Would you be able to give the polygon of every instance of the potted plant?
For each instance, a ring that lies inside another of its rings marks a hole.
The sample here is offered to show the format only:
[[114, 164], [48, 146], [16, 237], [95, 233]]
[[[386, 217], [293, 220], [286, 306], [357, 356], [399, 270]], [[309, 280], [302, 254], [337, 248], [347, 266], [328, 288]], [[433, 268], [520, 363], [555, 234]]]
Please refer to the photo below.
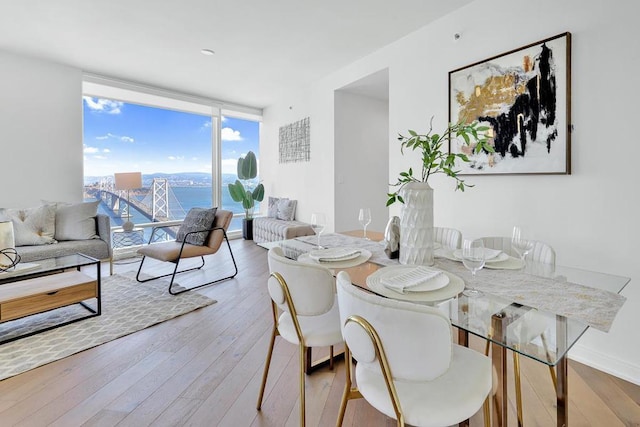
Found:
[[401, 152], [404, 153], [404, 149], [421, 150], [422, 159], [421, 176], [414, 176], [413, 168], [399, 174], [398, 181], [393, 185], [399, 187], [396, 191], [388, 194], [387, 207], [398, 201], [403, 203], [400, 227], [400, 263], [433, 265], [433, 191], [427, 182], [431, 176], [441, 173], [454, 179], [456, 183], [456, 190], [464, 191], [466, 187], [473, 187], [458, 176], [459, 170], [455, 169], [456, 161], [470, 162], [465, 153], [451, 153], [442, 146], [451, 139], [462, 139], [465, 145], [477, 153], [483, 150], [491, 153], [495, 150], [487, 142], [485, 132], [489, 131], [489, 127], [481, 126], [478, 122], [453, 124], [449, 123], [442, 133], [433, 133], [433, 116], [430, 122], [429, 132], [422, 134], [408, 129], [409, 136], [399, 134], [398, 139], [401, 143]]
[[[257, 175], [257, 162], [255, 154], [250, 150], [245, 157], [239, 157], [237, 164], [237, 173], [238, 179], [233, 183], [228, 185], [229, 192], [232, 198], [236, 202], [241, 202], [245, 212], [245, 217], [243, 220], [243, 237], [248, 240], [252, 240], [252, 226], [255, 203], [255, 201], [261, 202], [264, 197], [264, 185], [260, 183], [251, 190], [252, 183], [250, 181], [255, 179]], [[246, 188], [242, 181], [248, 183]]]

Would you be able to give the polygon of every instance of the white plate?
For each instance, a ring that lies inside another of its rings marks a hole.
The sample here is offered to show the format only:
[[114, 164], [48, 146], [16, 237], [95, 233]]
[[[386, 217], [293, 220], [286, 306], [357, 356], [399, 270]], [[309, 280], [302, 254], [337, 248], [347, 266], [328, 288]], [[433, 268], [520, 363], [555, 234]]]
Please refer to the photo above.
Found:
[[412, 268], [415, 266], [405, 265], [391, 266], [382, 268], [367, 277], [366, 283], [370, 290], [378, 294], [386, 297], [401, 300], [419, 302], [434, 302], [441, 301], [455, 297], [464, 290], [465, 284], [462, 278], [446, 271], [442, 271], [449, 278], [449, 283], [445, 286], [436, 290], [424, 292], [414, 292], [403, 294], [397, 292], [389, 289], [381, 283], [381, 276], [388, 274], [401, 274], [403, 269]]
[[[511, 257], [505, 253], [501, 252], [495, 257], [490, 259], [486, 259], [485, 262], [486, 264], [493, 263], [502, 262], [507, 260]], [[462, 251], [461, 249], [457, 249], [452, 252], [454, 259], [458, 261], [462, 261]]]
[[484, 268], [491, 269], [496, 269], [515, 270], [522, 269], [525, 265], [521, 259], [512, 257], [508, 257], [505, 261], [497, 262], [485, 263]]
[[354, 267], [368, 261], [371, 256], [372, 255], [370, 251], [364, 249], [360, 249], [360, 255], [355, 258], [347, 260], [333, 261], [324, 261], [320, 262], [315, 260], [311, 258], [309, 254], [303, 254], [298, 257], [298, 261], [303, 262], [324, 266], [331, 269], [334, 268], [347, 268]]
[[309, 253], [310, 258], [316, 261], [321, 262], [332, 262], [343, 261], [352, 259], [356, 258], [360, 255], [362, 251], [356, 248], [340, 247], [335, 248], [329, 248], [314, 250]]
[[[402, 271], [393, 270], [381, 275], [381, 283], [387, 288], [398, 293], [403, 294], [415, 292], [426, 292], [441, 289], [449, 283], [449, 279], [447, 275], [442, 272], [442, 270], [428, 268], [428, 271], [420, 271], [427, 267], [415, 266], [411, 269], [405, 269]], [[434, 272], [440, 272], [436, 276], [424, 280], [424, 278], [434, 274]], [[405, 287], [402, 286], [402, 282], [405, 282]]]

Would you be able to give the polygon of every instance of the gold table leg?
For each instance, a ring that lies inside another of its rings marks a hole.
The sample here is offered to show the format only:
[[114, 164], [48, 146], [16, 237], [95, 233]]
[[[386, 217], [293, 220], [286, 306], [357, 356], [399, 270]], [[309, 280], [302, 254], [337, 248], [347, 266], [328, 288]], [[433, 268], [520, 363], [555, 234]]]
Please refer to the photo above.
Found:
[[[557, 408], [557, 427], [564, 427], [568, 425], [568, 363], [566, 354], [557, 361], [557, 381], [556, 386]], [[562, 349], [566, 348], [567, 336], [567, 329], [566, 318], [560, 316], [556, 316], [556, 332], [557, 336], [556, 341], [558, 351]]]
[[[500, 427], [508, 425], [508, 406], [507, 377], [506, 348], [493, 342], [491, 344], [491, 356], [493, 364], [497, 374], [497, 387], [495, 399], [496, 408], [496, 413], [492, 420], [492, 424]], [[497, 338], [498, 341], [504, 342], [506, 337], [506, 330], [505, 317], [504, 313], [500, 312], [492, 316], [491, 326], [492, 330], [491, 336]]]

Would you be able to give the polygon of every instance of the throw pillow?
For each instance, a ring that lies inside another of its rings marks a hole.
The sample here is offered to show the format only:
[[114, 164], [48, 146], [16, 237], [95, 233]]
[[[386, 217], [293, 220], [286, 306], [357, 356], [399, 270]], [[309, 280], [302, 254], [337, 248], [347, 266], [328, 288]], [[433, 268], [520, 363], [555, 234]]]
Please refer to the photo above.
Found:
[[271, 218], [277, 218], [278, 208], [278, 204], [280, 200], [289, 200], [286, 198], [278, 198], [269, 196], [268, 201], [268, 207], [267, 216]]
[[176, 242], [185, 242], [194, 245], [203, 246], [205, 243], [209, 235], [209, 231], [205, 231], [192, 234], [186, 237], [187, 233], [194, 232], [201, 230], [207, 230], [213, 227], [213, 225], [217, 208], [206, 209], [204, 208], [191, 208], [185, 218], [177, 233], [176, 238]]
[[86, 240], [99, 238], [96, 229], [96, 219], [97, 211], [100, 201], [80, 203], [73, 204], [67, 203], [56, 203], [55, 220], [55, 239], [60, 241], [71, 240]]
[[12, 220], [14, 228], [15, 246], [21, 246], [39, 245], [57, 243], [54, 239], [55, 227], [55, 207], [48, 205], [26, 209], [0, 209], [0, 220]]
[[288, 221], [293, 221], [295, 216], [295, 212], [297, 203], [297, 200], [281, 199], [278, 203], [277, 219]]

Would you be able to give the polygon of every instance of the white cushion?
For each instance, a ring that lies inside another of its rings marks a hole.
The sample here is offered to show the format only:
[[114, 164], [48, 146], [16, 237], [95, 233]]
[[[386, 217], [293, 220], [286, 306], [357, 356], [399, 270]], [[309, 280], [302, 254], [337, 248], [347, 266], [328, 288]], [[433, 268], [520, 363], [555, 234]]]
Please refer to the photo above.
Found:
[[94, 202], [80, 203], [73, 204], [67, 203], [56, 203], [55, 220], [55, 236], [56, 240], [64, 241], [69, 240], [80, 240], [95, 239], [99, 238], [96, 229], [96, 218], [99, 201]]
[[15, 246], [24, 246], [39, 245], [55, 243], [54, 237], [55, 229], [55, 207], [50, 205], [46, 205], [27, 209], [0, 209], [0, 220], [9, 220], [13, 221], [15, 242]]
[[[450, 369], [443, 375], [429, 382], [418, 382], [398, 380], [393, 381], [401, 403], [401, 407], [407, 424], [419, 426], [444, 426], [456, 424], [473, 416], [482, 405], [492, 386], [492, 369], [490, 359], [471, 349], [455, 345], [453, 349]], [[383, 413], [395, 419], [395, 414], [381, 373], [368, 368], [359, 362], [356, 366], [356, 380], [358, 388], [366, 400]], [[425, 358], [424, 363], [430, 363]]]
[[297, 203], [297, 200], [281, 199], [278, 202], [278, 207], [276, 217], [278, 219], [286, 221], [292, 221], [294, 220]]
[[[340, 272], [337, 277], [341, 320], [343, 326], [349, 316], [358, 315], [367, 320], [384, 340], [385, 351], [390, 364], [395, 367], [394, 377], [414, 381], [430, 381], [450, 370], [452, 344], [449, 319], [440, 311], [433, 307], [385, 298], [365, 292], [352, 284], [347, 272]], [[354, 348], [354, 354], [366, 354], [370, 351], [362, 344], [362, 348]], [[363, 342], [359, 340], [348, 345], [351, 347], [359, 346]], [[365, 360], [359, 361], [360, 365], [367, 365], [368, 355]], [[407, 339], [419, 336], [423, 339]], [[377, 366], [377, 360], [371, 364]], [[429, 364], [423, 361], [429, 359]]]
[[[286, 283], [298, 315], [309, 316], [322, 315], [335, 307], [335, 301], [336, 297], [334, 279], [330, 271], [324, 266], [312, 264], [307, 264], [285, 258], [281, 248], [275, 247], [269, 250], [268, 257], [269, 268], [271, 272], [277, 272], [282, 276]], [[268, 282], [268, 289], [272, 298], [284, 312], [288, 310], [276, 280], [271, 277]]]
[[268, 204], [267, 217], [272, 218], [277, 218], [278, 209], [278, 205], [280, 200], [289, 200], [286, 198], [278, 198], [269, 196], [268, 199]]
[[[336, 300], [330, 311], [318, 316], [298, 316], [298, 320], [305, 340], [306, 347], [323, 347], [338, 344], [343, 342], [341, 331], [337, 300]], [[283, 312], [278, 320], [278, 329], [282, 337], [287, 341], [294, 344], [298, 344], [297, 336], [291, 316], [288, 312]]]

